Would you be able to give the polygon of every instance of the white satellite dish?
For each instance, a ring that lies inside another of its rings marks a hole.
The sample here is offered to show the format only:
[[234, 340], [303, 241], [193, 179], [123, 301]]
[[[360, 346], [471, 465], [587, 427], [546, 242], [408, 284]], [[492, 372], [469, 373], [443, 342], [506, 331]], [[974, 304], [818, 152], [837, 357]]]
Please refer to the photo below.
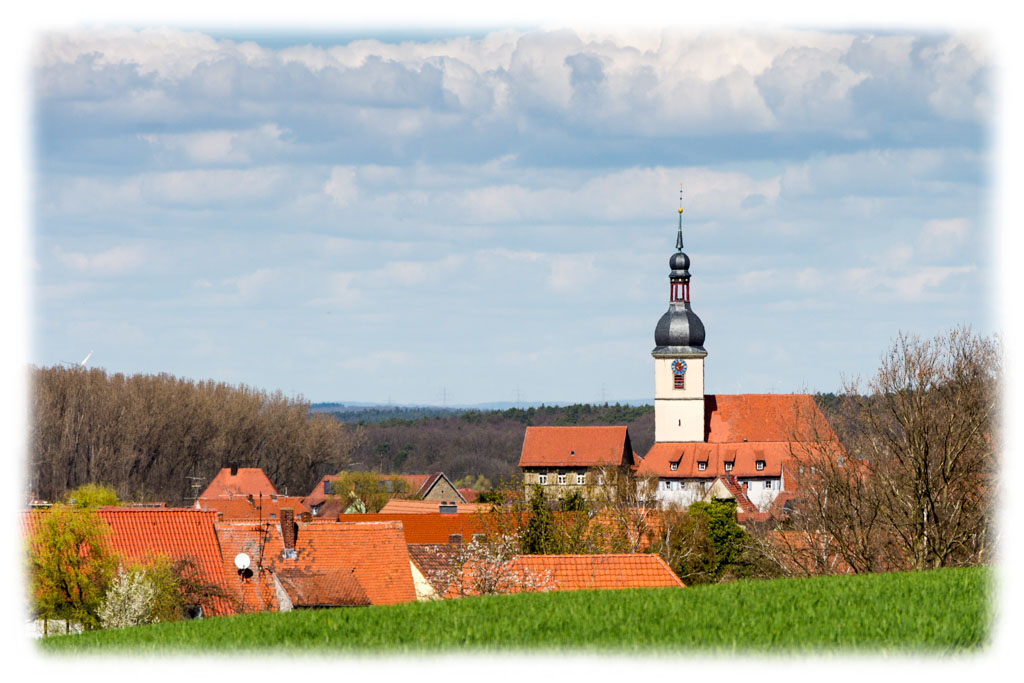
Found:
[[250, 557], [245, 553], [240, 553], [235, 556], [234, 561], [235, 566], [241, 571], [249, 567], [250, 563]]

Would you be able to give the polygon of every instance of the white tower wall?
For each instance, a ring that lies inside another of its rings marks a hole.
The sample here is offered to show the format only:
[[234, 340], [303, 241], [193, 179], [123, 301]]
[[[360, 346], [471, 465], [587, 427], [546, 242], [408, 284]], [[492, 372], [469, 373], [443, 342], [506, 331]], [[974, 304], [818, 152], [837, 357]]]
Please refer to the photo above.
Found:
[[[655, 358], [655, 442], [704, 442], [704, 359], [700, 357]], [[677, 390], [674, 386], [674, 376], [671, 365], [677, 358], [686, 362], [685, 388]]]

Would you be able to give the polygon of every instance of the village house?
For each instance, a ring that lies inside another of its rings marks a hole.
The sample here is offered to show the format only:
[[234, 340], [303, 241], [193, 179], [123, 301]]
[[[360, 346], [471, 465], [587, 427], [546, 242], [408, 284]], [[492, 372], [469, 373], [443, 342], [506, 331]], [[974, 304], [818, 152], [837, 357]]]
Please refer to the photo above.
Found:
[[[385, 490], [410, 500], [466, 503], [467, 499], [461, 490], [457, 489], [443, 472], [429, 474], [395, 474], [377, 475], [380, 479], [381, 485]], [[333, 518], [346, 512], [341, 502], [332, 497], [334, 493], [333, 484], [340, 479], [340, 475], [325, 475], [302, 500], [303, 505], [308, 508], [314, 517]], [[400, 487], [393, 485], [397, 481], [403, 482], [404, 486]], [[404, 488], [403, 492], [399, 493], [399, 488]]]
[[574, 491], [586, 494], [587, 487], [603, 485], [597, 472], [604, 468], [617, 468], [627, 471], [636, 465], [637, 459], [631, 444], [626, 426], [530, 427], [526, 429], [519, 466], [523, 474], [523, 482], [526, 487], [540, 486], [547, 497], [554, 499], [562, 498]]

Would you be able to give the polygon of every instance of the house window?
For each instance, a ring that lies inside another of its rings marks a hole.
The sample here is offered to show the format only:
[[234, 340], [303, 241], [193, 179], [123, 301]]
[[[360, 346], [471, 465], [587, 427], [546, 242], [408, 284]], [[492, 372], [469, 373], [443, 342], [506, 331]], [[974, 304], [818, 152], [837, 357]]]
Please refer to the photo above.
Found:
[[678, 468], [678, 462], [673, 462], [671, 463], [670, 464], [670, 470], [675, 472]]
[[548, 478], [546, 473], [542, 473], [538, 475], [538, 481], [540, 485], [547, 485], [547, 478]]
[[732, 470], [733, 466], [733, 462], [725, 462], [724, 464], [724, 468], [726, 472], [728, 472]]
[[763, 460], [757, 460], [755, 464], [756, 468], [757, 471], [761, 471], [763, 470], [765, 465], [765, 461]]
[[698, 462], [698, 470], [701, 471], [705, 471], [707, 467], [707, 463], [708, 462], [704, 461], [702, 462]]
[[557, 483], [560, 485], [564, 485], [566, 482], [566, 475], [561, 473], [557, 475]]
[[597, 477], [597, 484], [600, 485], [604, 485], [604, 478], [603, 474], [598, 474]]
[[679, 482], [672, 482], [672, 490], [679, 490]]
[[585, 474], [581, 473], [577, 473], [576, 476], [576, 483], [579, 485], [584, 485], [585, 483]]

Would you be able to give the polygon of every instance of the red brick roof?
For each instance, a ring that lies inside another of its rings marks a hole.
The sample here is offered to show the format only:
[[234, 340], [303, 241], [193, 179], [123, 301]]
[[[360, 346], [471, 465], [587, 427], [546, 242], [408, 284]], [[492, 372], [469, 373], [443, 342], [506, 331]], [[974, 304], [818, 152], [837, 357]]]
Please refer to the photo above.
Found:
[[297, 497], [271, 495], [272, 496], [231, 498], [201, 498], [196, 501], [197, 508], [221, 513], [225, 520], [233, 519], [276, 520], [280, 518], [280, 510], [283, 506], [292, 508], [296, 516], [309, 511]]
[[[215, 525], [216, 512], [177, 508], [133, 508], [103, 507], [96, 510], [97, 514], [110, 528], [109, 540], [112, 550], [127, 562], [145, 562], [162, 555], [173, 561], [190, 558], [194, 560], [203, 580], [230, 589], [224, 568]], [[223, 615], [235, 612], [229, 601], [217, 599], [203, 608], [207, 615]], [[25, 513], [23, 518], [26, 534], [33, 534], [39, 519], [48, 512], [39, 510]]]
[[586, 426], [582, 427], [527, 427], [519, 467], [547, 467], [551, 466], [586, 467], [632, 465], [633, 455], [627, 428], [623, 426]]
[[343, 523], [317, 520], [309, 523], [298, 522], [294, 559], [282, 558], [283, 545], [279, 525], [267, 525], [266, 537], [261, 539], [259, 530], [252, 523], [224, 522], [216, 524], [225, 548], [225, 563], [244, 547], [252, 550], [254, 573], [260, 564], [275, 574], [288, 576], [294, 587], [297, 576], [302, 575], [302, 594], [320, 599], [331, 595], [352, 597], [355, 593], [351, 583], [347, 587], [339, 583], [345, 571], [349, 571], [361, 587], [371, 604], [388, 604], [416, 600], [409, 557], [400, 522]]
[[238, 468], [236, 474], [232, 476], [230, 468], [222, 468], [199, 497], [204, 499], [219, 498], [231, 498], [250, 495], [257, 497], [262, 493], [264, 497], [278, 494], [278, 492], [261, 468]]

